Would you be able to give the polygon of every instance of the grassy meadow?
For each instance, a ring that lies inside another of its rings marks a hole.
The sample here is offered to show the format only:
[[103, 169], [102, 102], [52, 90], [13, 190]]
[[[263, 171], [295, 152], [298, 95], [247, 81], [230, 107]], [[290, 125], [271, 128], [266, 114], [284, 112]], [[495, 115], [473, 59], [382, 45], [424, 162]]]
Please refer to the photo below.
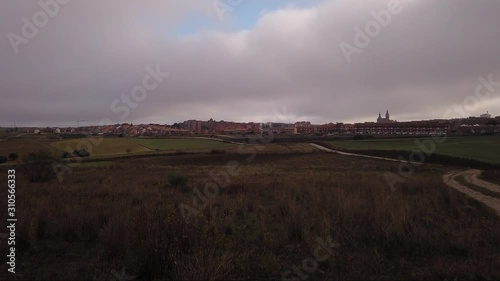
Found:
[[[52, 152], [58, 155], [66, 151], [71, 151], [75, 149], [87, 149], [91, 154], [90, 158], [110, 158], [131, 155], [144, 155], [160, 153], [175, 153], [179, 152], [188, 153], [210, 153], [214, 152], [227, 153], [237, 153], [240, 151], [255, 150], [246, 146], [240, 147], [240, 145], [213, 140], [197, 138], [113, 138], [91, 139], [83, 138], [79, 139], [52, 141], [46, 141], [40, 145], [45, 147], [50, 146]], [[301, 153], [318, 151], [307, 143], [283, 143], [281, 144], [272, 144], [262, 145], [255, 149], [257, 153]], [[99, 140], [98, 145], [93, 145]]]
[[[71, 152], [76, 149], [85, 149], [91, 153], [91, 157], [95, 157], [112, 156], [139, 153], [151, 152], [152, 150], [138, 144], [125, 138], [95, 138], [93, 139], [76, 139], [57, 141], [51, 143], [50, 145], [55, 148], [59, 150], [61, 153], [67, 151]], [[90, 141], [94, 140], [95, 142]]]
[[[63, 182], [31, 183], [19, 172], [17, 181], [18, 243], [18, 279], [116, 280], [116, 273], [125, 273], [135, 280], [194, 280], [239, 279], [252, 280], [271, 279], [300, 280], [293, 270], [313, 255], [319, 239], [331, 242], [331, 256], [317, 263], [317, 268], [311, 272], [302, 271], [309, 280], [356, 279], [430, 279], [435, 280], [500, 279], [500, 221], [489, 209], [444, 185], [441, 178], [445, 168], [423, 165], [393, 191], [389, 188], [384, 176], [387, 171], [398, 172], [397, 163], [309, 151], [302, 153], [232, 154], [196, 154], [118, 159], [111, 165], [80, 166], [64, 176]], [[0, 196], [6, 198], [7, 189], [0, 189]], [[186, 213], [186, 205], [196, 211]], [[211, 183], [208, 194], [203, 190]]]
[[[436, 148], [435, 153], [445, 155], [463, 158], [468, 158], [490, 163], [500, 164], [500, 136], [477, 136], [473, 137], [449, 137], [442, 143], [436, 143]], [[423, 141], [427, 138], [416, 139], [412, 138], [406, 139], [381, 139], [359, 140], [331, 141], [327, 142], [337, 149], [354, 151], [357, 150], [391, 150], [416, 151], [420, 150], [416, 142], [418, 140]]]
[[134, 138], [133, 141], [134, 142], [148, 148], [152, 150], [162, 150], [166, 151], [170, 150], [174, 151], [178, 150], [191, 151], [208, 151], [214, 149], [223, 149], [233, 147], [234, 145], [217, 141], [204, 139], [188, 138], [178, 138], [164, 139], [150, 138], [152, 139], [144, 138]]

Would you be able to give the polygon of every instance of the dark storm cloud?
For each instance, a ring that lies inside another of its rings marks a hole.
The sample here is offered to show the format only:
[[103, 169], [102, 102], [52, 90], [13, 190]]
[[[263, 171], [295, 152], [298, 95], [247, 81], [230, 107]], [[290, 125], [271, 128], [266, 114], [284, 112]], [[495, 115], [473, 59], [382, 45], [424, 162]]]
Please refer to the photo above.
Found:
[[[73, 124], [80, 119], [91, 120], [97, 123], [104, 117], [121, 123], [120, 115], [109, 108], [113, 101], [131, 93], [133, 88], [142, 84], [148, 66], [159, 66], [171, 75], [134, 108], [125, 121], [168, 123], [192, 118], [249, 121], [291, 121], [309, 119], [316, 122], [373, 120], [379, 112], [388, 109], [398, 120], [442, 117], [442, 112], [473, 94], [480, 76], [492, 75], [500, 82], [500, 42], [499, 19], [500, 2], [483, 0], [401, 1], [403, 10], [392, 17], [389, 25], [381, 29], [379, 34], [348, 63], [339, 46], [343, 42], [354, 45], [355, 27], [362, 29], [373, 19], [371, 12], [386, 9], [390, 1], [332, 0], [310, 9], [287, 8], [265, 14], [252, 30], [233, 32], [205, 32], [182, 37], [174, 36], [176, 24], [193, 16], [206, 16], [218, 22], [217, 14], [209, 1], [86, 1], [74, 0], [61, 6], [57, 14], [26, 44], [19, 45], [19, 54], [15, 53], [7, 36], [11, 32], [22, 35], [23, 17], [30, 19], [41, 8], [36, 1], [5, 1], [0, 4], [0, 33], [4, 38], [0, 43], [0, 91], [2, 98], [0, 113], [0, 126], [16, 122]], [[470, 111], [472, 115], [499, 107], [500, 100], [497, 92]]]

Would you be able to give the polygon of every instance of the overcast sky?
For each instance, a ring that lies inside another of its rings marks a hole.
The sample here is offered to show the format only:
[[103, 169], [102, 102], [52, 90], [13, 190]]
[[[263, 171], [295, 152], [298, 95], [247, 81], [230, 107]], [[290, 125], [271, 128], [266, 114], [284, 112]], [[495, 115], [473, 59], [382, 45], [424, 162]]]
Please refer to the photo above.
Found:
[[[371, 11], [387, 10], [390, 0], [326, 0], [322, 1], [234, 0], [218, 0], [217, 10], [213, 0], [75, 0], [49, 7], [55, 13], [44, 23], [40, 2], [29, 0], [5, 0], [0, 2], [0, 125], [76, 126], [76, 120], [89, 120], [88, 124], [98, 124], [105, 118], [112, 123], [132, 122], [169, 124], [189, 119], [268, 122], [292, 122], [306, 120], [316, 123], [373, 121], [388, 108], [392, 118], [400, 121], [407, 120], [441, 118], [447, 110], [470, 100], [479, 84], [478, 76], [492, 76], [494, 81], [500, 81], [500, 0], [402, 0], [397, 13], [393, 13], [389, 22], [347, 61], [340, 46], [342, 42], [355, 47], [356, 26], [363, 30], [374, 18]], [[124, 95], [129, 96], [134, 88], [143, 85], [148, 67], [170, 73], [157, 87], [148, 91], [145, 99], [125, 109], [116, 110], [125, 103], [112, 103]], [[500, 115], [500, 86], [489, 97], [467, 108], [466, 115], [477, 115], [489, 111], [494, 116]], [[26, 28], [24, 19], [44, 25], [35, 32]]]

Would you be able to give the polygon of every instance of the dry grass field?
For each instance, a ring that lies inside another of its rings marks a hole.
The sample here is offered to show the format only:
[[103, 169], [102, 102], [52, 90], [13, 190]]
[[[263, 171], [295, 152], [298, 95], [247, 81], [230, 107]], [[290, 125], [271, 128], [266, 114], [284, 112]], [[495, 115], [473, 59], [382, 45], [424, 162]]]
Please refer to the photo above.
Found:
[[[500, 276], [500, 220], [488, 209], [443, 184], [441, 178], [446, 168], [424, 165], [392, 191], [383, 176], [386, 171], [398, 172], [397, 163], [314, 152], [296, 153], [244, 155], [228, 153], [220, 155], [177, 155], [117, 160], [106, 165], [80, 166], [64, 176], [64, 182], [54, 181], [42, 184], [30, 183], [19, 173], [17, 186], [19, 279], [100, 280], [116, 280], [116, 273], [127, 273], [127, 280], [260, 279], [308, 280], [367, 279], [498, 280]], [[319, 239], [331, 242], [331, 256], [319, 262], [314, 270], [308, 272], [302, 269], [303, 262], [314, 255]], [[0, 196], [6, 198], [6, 189], [1, 189]], [[298, 267], [305, 278], [294, 271]]]
[[54, 148], [50, 146], [50, 142], [46, 141], [39, 141], [31, 139], [7, 139], [7, 140], [0, 142], [0, 156], [7, 156], [11, 153], [15, 153], [19, 154], [19, 159], [17, 159], [16, 163], [21, 163], [23, 158], [29, 153], [38, 150], [46, 150], [51, 152], [55, 154], [59, 154], [59, 152]]

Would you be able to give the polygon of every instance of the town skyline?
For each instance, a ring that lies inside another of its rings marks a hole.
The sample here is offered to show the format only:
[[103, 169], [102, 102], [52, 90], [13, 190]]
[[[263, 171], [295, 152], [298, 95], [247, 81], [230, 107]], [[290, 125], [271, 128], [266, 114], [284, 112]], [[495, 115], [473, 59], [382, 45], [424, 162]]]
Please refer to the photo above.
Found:
[[[308, 126], [318, 126], [334, 124], [367, 124], [371, 123], [386, 124], [399, 123], [420, 122], [443, 121], [447, 121], [460, 119], [469, 119], [474, 120], [479, 119], [488, 120], [488, 119], [500, 121], [500, 116], [493, 115], [488, 111], [478, 116], [472, 116], [452, 118], [437, 118], [418, 120], [392, 120], [388, 108], [384, 116], [386, 117], [382, 117], [382, 111], [380, 111], [377, 119], [361, 122], [352, 122], [334, 121], [323, 123], [315, 123], [308, 120], [292, 120], [284, 121], [284, 117], [281, 121], [258, 122], [250, 121], [217, 120], [213, 118], [203, 120], [201, 119], [192, 119], [171, 123], [138, 123], [130, 122], [108, 123], [89, 123], [89, 120], [78, 120], [74, 122], [77, 126], [19, 126], [15, 123], [10, 126], [0, 126], [0, 128], [46, 128], [64, 128], [68, 129], [75, 128], [89, 128], [126, 125], [135, 126], [146, 126], [151, 125], [164, 126], [178, 129], [192, 127], [201, 127], [201, 125], [189, 125], [194, 122], [205, 123], [215, 122], [214, 123], [230, 124], [240, 124], [253, 126], [258, 124], [261, 129], [263, 125], [281, 124], [292, 125], [308, 124]], [[255, 129], [257, 127], [251, 127]]]

